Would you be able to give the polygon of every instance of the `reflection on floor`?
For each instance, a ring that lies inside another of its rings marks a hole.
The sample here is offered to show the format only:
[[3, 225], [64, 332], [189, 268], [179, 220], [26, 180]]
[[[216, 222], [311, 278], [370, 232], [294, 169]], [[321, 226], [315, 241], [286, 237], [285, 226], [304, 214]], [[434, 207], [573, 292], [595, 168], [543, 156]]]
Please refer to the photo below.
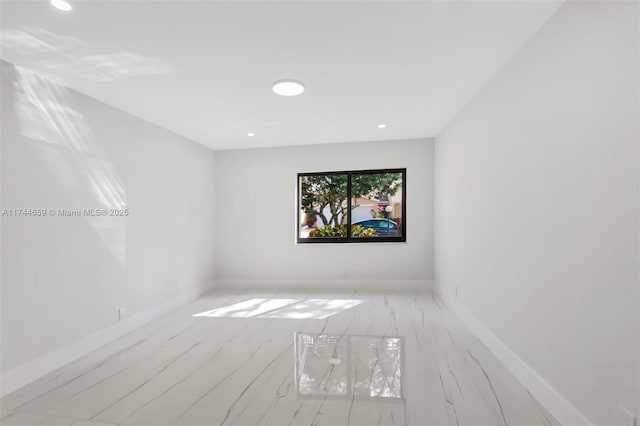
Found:
[[2, 426], [59, 425], [89, 426], [106, 425], [275, 425], [403, 425], [414, 426], [437, 425], [557, 425], [531, 395], [459, 321], [430, 292], [418, 293], [400, 292], [388, 293], [359, 291], [350, 293], [222, 292], [205, 297], [82, 358], [1, 399]]
[[296, 386], [299, 397], [324, 398], [374, 398], [403, 399], [402, 390], [404, 355], [402, 338], [396, 337], [340, 335], [316, 335], [296, 333], [295, 337], [296, 349]]

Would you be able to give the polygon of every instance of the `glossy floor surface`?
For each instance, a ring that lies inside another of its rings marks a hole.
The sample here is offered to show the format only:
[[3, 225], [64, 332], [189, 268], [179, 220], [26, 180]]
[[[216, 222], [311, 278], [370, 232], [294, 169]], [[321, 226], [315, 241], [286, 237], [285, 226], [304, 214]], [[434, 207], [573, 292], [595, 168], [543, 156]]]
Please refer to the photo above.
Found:
[[417, 425], [553, 425], [557, 424], [527, 391], [432, 293], [358, 291], [347, 293], [247, 292], [216, 292], [176, 311], [56, 371], [2, 399], [2, 425], [225, 425], [326, 425]]

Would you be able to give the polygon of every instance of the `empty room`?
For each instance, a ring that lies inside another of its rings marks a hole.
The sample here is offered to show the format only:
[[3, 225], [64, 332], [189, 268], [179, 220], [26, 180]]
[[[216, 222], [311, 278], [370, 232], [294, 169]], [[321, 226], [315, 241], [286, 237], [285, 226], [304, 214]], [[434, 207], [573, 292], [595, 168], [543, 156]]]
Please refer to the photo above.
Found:
[[636, 0], [510, 0], [430, 1], [0, 0], [0, 327], [0, 426], [640, 426], [640, 3]]

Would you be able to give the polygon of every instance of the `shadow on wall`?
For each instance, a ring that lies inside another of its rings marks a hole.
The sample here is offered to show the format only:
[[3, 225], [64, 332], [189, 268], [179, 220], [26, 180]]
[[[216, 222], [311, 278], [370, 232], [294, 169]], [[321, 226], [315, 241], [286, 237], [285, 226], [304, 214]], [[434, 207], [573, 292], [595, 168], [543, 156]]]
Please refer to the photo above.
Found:
[[[96, 142], [89, 126], [82, 114], [72, 105], [68, 89], [48, 79], [21, 67], [15, 66], [15, 108], [18, 119], [20, 132], [25, 137], [33, 140], [38, 153], [49, 167], [52, 174], [61, 184], [79, 190], [80, 186], [87, 185], [96, 202], [95, 208], [101, 210], [121, 209], [127, 206], [126, 191], [125, 186], [102, 149]], [[122, 265], [126, 261], [124, 217], [106, 216], [83, 216], [98, 234], [113, 255]], [[88, 206], [76, 206], [84, 209]]]
[[124, 216], [109, 216], [109, 210], [119, 210], [127, 208], [127, 195], [125, 186], [102, 147], [98, 143], [85, 117], [74, 105], [68, 89], [56, 81], [64, 81], [64, 76], [72, 76], [102, 82], [108, 82], [123, 78], [175, 72], [173, 66], [129, 52], [115, 52], [105, 49], [99, 52], [77, 39], [60, 36], [35, 27], [1, 31], [1, 48], [11, 56], [17, 57], [24, 66], [12, 66], [15, 95], [14, 109], [18, 118], [20, 134], [32, 140], [37, 151], [60, 184], [72, 188], [75, 192], [88, 190], [97, 204], [90, 206], [73, 206], [80, 209], [88, 207], [103, 215], [82, 215], [121, 265], [125, 265], [126, 253], [126, 234]]

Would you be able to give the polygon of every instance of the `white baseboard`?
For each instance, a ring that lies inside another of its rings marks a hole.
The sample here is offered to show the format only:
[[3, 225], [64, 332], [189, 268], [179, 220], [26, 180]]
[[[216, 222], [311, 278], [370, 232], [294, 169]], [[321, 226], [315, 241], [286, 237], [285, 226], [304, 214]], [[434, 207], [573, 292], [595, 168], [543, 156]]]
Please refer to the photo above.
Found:
[[208, 287], [195, 289], [187, 291], [172, 300], [144, 312], [135, 315], [126, 320], [120, 321], [95, 333], [89, 335], [50, 353], [6, 372], [0, 376], [0, 396], [4, 396], [75, 360], [156, 319], [175, 309], [196, 299], [212, 288]]
[[220, 279], [215, 282], [215, 288], [236, 289], [278, 289], [317, 290], [340, 290], [347, 291], [357, 289], [380, 290], [430, 290], [432, 287], [432, 280], [364, 280], [360, 279], [354, 280], [293, 280], [289, 279], [281, 280], [249, 280], [227, 279]]
[[514, 352], [497, 336], [471, 313], [452, 295], [434, 285], [434, 292], [446, 305], [450, 309], [457, 314], [462, 321], [493, 353], [501, 362], [563, 426], [594, 426], [592, 422], [565, 398], [530, 366]]

